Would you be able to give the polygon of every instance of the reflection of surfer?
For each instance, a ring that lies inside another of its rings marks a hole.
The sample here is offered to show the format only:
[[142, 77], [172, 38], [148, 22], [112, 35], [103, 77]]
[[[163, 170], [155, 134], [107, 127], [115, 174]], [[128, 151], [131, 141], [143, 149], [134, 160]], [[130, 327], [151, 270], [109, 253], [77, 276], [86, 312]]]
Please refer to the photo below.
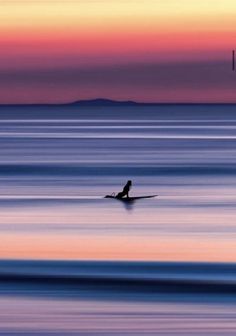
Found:
[[129, 197], [129, 192], [131, 188], [132, 184], [132, 182], [133, 181], [129, 180], [124, 187], [122, 192], [119, 192], [116, 196], [116, 198], [120, 198], [118, 199], [125, 197], [125, 195], [128, 199]]

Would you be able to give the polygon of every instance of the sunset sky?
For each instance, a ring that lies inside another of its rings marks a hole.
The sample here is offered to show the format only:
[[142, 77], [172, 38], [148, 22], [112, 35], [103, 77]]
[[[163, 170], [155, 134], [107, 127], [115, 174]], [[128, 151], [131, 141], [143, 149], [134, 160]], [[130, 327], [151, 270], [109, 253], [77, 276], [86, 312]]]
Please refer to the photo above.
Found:
[[122, 100], [173, 102], [236, 102], [236, 73], [231, 70], [231, 51], [236, 48], [236, 0], [78, 0], [0, 0], [0, 103], [53, 103], [68, 102], [80, 99], [89, 99], [101, 97]]

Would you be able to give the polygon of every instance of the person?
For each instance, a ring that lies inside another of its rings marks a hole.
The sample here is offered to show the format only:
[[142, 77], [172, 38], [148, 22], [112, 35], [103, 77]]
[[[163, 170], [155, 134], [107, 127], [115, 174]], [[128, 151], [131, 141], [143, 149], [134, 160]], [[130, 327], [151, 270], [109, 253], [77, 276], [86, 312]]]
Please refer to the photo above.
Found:
[[129, 192], [131, 188], [132, 184], [132, 182], [133, 181], [129, 180], [124, 187], [122, 192], [119, 192], [116, 196], [116, 198], [122, 198], [126, 196], [128, 199], [129, 197]]

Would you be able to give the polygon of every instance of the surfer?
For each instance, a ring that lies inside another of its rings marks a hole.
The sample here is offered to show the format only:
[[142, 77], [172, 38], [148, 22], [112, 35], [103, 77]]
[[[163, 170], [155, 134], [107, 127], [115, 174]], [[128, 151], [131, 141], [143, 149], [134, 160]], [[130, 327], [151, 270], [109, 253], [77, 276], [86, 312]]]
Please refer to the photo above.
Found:
[[132, 185], [132, 181], [130, 180], [129, 180], [124, 187], [122, 192], [119, 192], [116, 196], [116, 198], [121, 199], [119, 198], [124, 198], [126, 196], [128, 199], [129, 197], [129, 192], [130, 190]]

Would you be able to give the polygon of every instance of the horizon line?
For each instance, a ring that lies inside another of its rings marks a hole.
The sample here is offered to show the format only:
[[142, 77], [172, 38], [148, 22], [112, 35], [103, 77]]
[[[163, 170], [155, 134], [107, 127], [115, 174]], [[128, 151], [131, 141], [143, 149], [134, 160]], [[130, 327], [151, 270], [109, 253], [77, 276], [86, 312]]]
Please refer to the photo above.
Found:
[[130, 100], [118, 100], [107, 98], [95, 98], [91, 99], [86, 99], [76, 100], [65, 102], [32, 102], [26, 103], [28, 102], [18, 103], [1, 103], [0, 101], [0, 106], [54, 106], [77, 105], [84, 104], [88, 106], [89, 106], [89, 104], [93, 105], [97, 103], [98, 106], [102, 106], [102, 104], [115, 104], [119, 105], [119, 104], [123, 105], [127, 104], [128, 105], [163, 105], [236, 105], [236, 101], [234, 102], [225, 102], [221, 101], [217, 102], [201, 101], [191, 102], [193, 101], [173, 102], [175, 101], [171, 102], [165, 101], [167, 102], [161, 102], [153, 101], [149, 102]]

